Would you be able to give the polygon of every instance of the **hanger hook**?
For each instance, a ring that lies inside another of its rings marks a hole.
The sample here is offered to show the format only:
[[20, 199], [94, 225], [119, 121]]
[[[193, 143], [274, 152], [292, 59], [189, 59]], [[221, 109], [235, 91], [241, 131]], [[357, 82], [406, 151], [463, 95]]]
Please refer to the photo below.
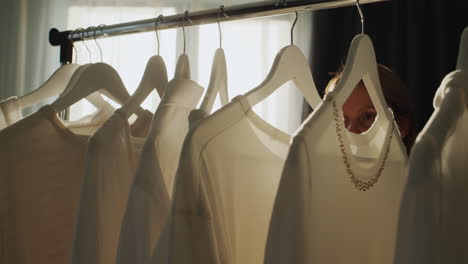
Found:
[[281, 6], [279, 5], [287, 6], [287, 4], [286, 0], [278, 0], [278, 3], [277, 1], [276, 6]]
[[219, 39], [219, 47], [222, 48], [222, 34], [220, 22], [220, 14], [223, 9], [224, 9], [224, 5], [221, 5], [218, 10], [218, 23]]
[[81, 39], [83, 44], [87, 50], [89, 55], [90, 63], [92, 62], [92, 57], [91, 52], [89, 48], [86, 44], [84, 40], [84, 35], [87, 31], [87, 29], [82, 28], [78, 28], [80, 29], [76, 29], [81, 33]]
[[220, 22], [220, 13], [222, 13], [224, 17], [229, 18], [229, 16], [225, 13], [224, 6], [225, 5], [221, 5], [219, 8], [218, 13], [218, 22], [219, 38], [220, 48], [222, 48], [222, 34]]
[[155, 22], [155, 28], [157, 43], [157, 54], [159, 57], [160, 53], [160, 42], [158, 32], [158, 21], [163, 22], [163, 15], [159, 15], [161, 16], [158, 16]]
[[92, 27], [92, 26], [85, 29], [83, 29], [82, 34], [82, 41], [85, 46], [87, 50], [89, 55], [90, 63], [92, 63], [92, 55], [91, 51], [87, 45], [85, 44], [84, 37], [86, 36], [90, 36], [90, 32], [92, 28]]
[[298, 13], [299, 12], [295, 11], [295, 19], [291, 28], [291, 45], [293, 45], [293, 37], [294, 29], [298, 19]]
[[[73, 61], [75, 61], [76, 64], [78, 64], [77, 57], [78, 59], [77, 55], [78, 51], [74, 44], [74, 42], [72, 39], [72, 47], [74, 51], [74, 60], [73, 57], [71, 62], [73, 65]], [[76, 29], [74, 30], [72, 30], [70, 34], [73, 36], [77, 31]]]
[[101, 29], [101, 33], [102, 32], [102, 28], [104, 25], [102, 24], [94, 28], [94, 32], [93, 37], [96, 44], [99, 50], [100, 56], [100, 60], [101, 64], [103, 61], [103, 57], [102, 50], [97, 40], [96, 39], [96, 33], [98, 29]]
[[185, 28], [185, 24], [187, 21], [191, 23], [192, 23], [192, 22], [189, 17], [189, 12], [187, 9], [184, 13], [184, 22], [182, 23], [183, 37], [184, 43], [183, 50], [183, 54], [186, 54], [186, 41]]
[[360, 16], [361, 22], [361, 30], [362, 34], [365, 34], [365, 20], [364, 15], [362, 11], [361, 7], [359, 3], [359, 0], [356, 0], [356, 6], [358, 10]]

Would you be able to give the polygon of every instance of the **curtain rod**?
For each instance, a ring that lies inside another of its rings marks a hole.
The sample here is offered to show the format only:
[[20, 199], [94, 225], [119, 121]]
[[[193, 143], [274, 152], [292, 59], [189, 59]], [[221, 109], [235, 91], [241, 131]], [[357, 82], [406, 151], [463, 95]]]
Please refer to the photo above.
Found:
[[[297, 0], [293, 1], [281, 0], [279, 1], [265, 1], [254, 3], [224, 7], [222, 12], [217, 8], [192, 12], [188, 12], [188, 16], [184, 13], [167, 16], [160, 18], [155, 18], [111, 25], [107, 25], [91, 27], [87, 30], [81, 31], [74, 30], [60, 31], [53, 27], [49, 32], [49, 41], [52, 46], [61, 46], [61, 63], [71, 62], [72, 46], [73, 41], [116, 36], [150, 31], [154, 31], [157, 21], [157, 29], [161, 30], [193, 26], [223, 22], [233, 21], [243, 19], [255, 18], [285, 14], [289, 13], [327, 9], [356, 5], [356, 0]], [[390, 1], [388, 0], [359, 0], [360, 5], [378, 2]]]

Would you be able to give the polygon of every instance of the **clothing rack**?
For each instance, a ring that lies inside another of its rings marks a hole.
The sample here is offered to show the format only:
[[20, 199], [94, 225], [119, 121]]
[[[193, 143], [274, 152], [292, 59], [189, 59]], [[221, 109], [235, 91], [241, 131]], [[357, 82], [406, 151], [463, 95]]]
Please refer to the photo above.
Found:
[[60, 31], [53, 27], [49, 32], [49, 41], [52, 46], [60, 46], [60, 62], [64, 64], [72, 62], [73, 53], [73, 42], [90, 39], [108, 37], [152, 31], [156, 29], [161, 30], [223, 22], [252, 18], [256, 18], [298, 12], [328, 9], [356, 5], [357, 1], [359, 5], [379, 2], [390, 1], [388, 0], [297, 0], [294, 1], [281, 0], [277, 1], [264, 1], [257, 3], [253, 3], [199, 11], [193, 12], [188, 12], [167, 16], [162, 16], [149, 19], [111, 25], [105, 25], [94, 27], [90, 27], [85, 30], [74, 30]]

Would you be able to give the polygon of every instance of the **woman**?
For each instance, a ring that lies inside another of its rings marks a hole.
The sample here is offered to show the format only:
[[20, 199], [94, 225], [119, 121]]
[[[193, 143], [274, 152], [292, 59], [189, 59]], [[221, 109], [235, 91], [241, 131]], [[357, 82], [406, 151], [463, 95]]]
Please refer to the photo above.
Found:
[[[409, 94], [402, 80], [391, 70], [388, 67], [378, 64], [378, 71], [382, 89], [388, 106], [392, 111], [402, 139], [409, 153], [414, 142], [417, 132]], [[345, 127], [351, 132], [360, 134], [368, 130], [374, 122], [377, 114], [363, 81], [360, 81], [343, 106], [343, 111]], [[342, 66], [330, 81], [326, 87], [325, 92], [330, 91], [338, 82], [341, 77], [343, 68]]]

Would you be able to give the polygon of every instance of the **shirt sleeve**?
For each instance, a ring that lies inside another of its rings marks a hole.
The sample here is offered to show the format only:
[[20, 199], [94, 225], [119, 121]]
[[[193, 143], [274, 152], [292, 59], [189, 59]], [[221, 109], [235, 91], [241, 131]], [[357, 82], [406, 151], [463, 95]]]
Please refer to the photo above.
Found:
[[283, 170], [271, 218], [265, 253], [265, 263], [271, 264], [280, 263], [306, 263], [307, 244], [307, 239], [309, 235], [307, 228], [307, 195], [309, 188], [310, 170], [309, 168], [310, 164], [306, 143], [301, 136], [296, 136], [293, 141]]

